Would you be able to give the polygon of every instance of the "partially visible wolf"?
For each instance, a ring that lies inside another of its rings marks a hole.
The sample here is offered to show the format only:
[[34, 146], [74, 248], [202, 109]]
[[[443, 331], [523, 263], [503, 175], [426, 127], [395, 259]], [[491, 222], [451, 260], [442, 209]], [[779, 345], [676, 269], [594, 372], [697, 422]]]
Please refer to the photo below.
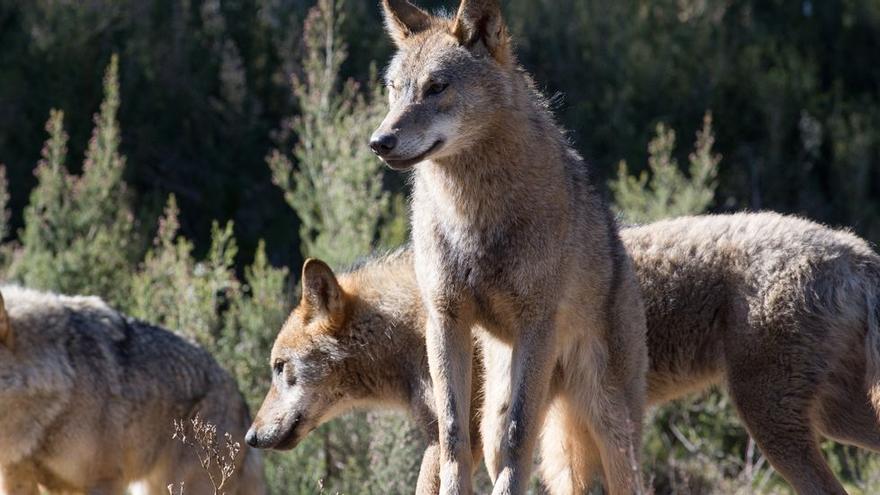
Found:
[[[726, 384], [741, 418], [773, 466], [801, 493], [845, 493], [821, 457], [816, 439], [817, 435], [880, 452], [880, 429], [877, 412], [880, 407], [880, 258], [861, 238], [800, 219], [767, 213], [683, 218], [620, 231], [623, 241], [633, 259], [646, 305], [650, 361], [647, 401], [654, 406], [719, 383]], [[322, 263], [310, 262], [304, 272], [304, 299], [279, 334], [271, 359], [275, 369], [274, 382], [247, 438], [261, 447], [292, 447], [314, 428], [352, 407], [395, 407], [407, 409], [423, 431], [436, 432], [436, 414], [429, 398], [431, 387], [424, 341], [426, 311], [418, 294], [411, 251], [401, 251], [336, 277]], [[583, 471], [568, 471], [569, 460], [542, 454], [541, 475], [551, 494], [570, 493], [567, 487], [577, 485], [581, 494], [592, 480], [581, 478]], [[435, 440], [425, 453], [417, 494], [438, 493], [439, 453]], [[565, 443], [568, 431], [549, 422], [542, 431], [542, 444]], [[572, 452], [576, 463], [592, 457], [594, 452]], [[478, 423], [478, 414], [471, 414], [471, 430]]]
[[[165, 330], [122, 316], [96, 297], [68, 297], [3, 285], [0, 289], [0, 456], [0, 495], [37, 495], [39, 485], [53, 493], [124, 494], [128, 485], [136, 481], [142, 494], [165, 495], [169, 484], [185, 483], [186, 495], [213, 494], [213, 490], [194, 452], [173, 438], [172, 420], [193, 417], [196, 413], [236, 439], [242, 439], [249, 421], [249, 413], [233, 379], [203, 350]], [[226, 492], [230, 494], [264, 494], [264, 483], [259, 453], [244, 447], [236, 460], [236, 472]]]
[[[315, 428], [353, 408], [382, 406], [406, 410], [415, 421], [428, 445], [424, 455], [416, 492], [420, 495], [436, 494], [439, 490], [439, 440], [435, 402], [427, 361], [424, 331], [425, 312], [418, 296], [410, 251], [400, 251], [377, 262], [371, 262], [361, 269], [342, 276], [338, 281], [329, 267], [319, 260], [307, 260], [302, 269], [302, 299], [279, 333], [271, 354], [272, 382], [270, 390], [246, 438], [249, 445], [260, 448], [292, 449]], [[473, 455], [481, 458], [478, 426], [474, 423], [471, 428]], [[475, 418], [478, 405], [475, 401], [470, 415]], [[475, 359], [474, 368], [480, 370], [481, 363]]]
[[[584, 450], [597, 453], [581, 467], [591, 472], [601, 469], [610, 495], [630, 495], [640, 491], [639, 452], [647, 359], [644, 312], [633, 269], [619, 238], [616, 224], [585, 161], [571, 148], [565, 132], [557, 125], [546, 101], [516, 60], [498, 0], [462, 0], [454, 18], [429, 14], [405, 0], [383, 0], [387, 28], [399, 48], [387, 71], [390, 110], [371, 140], [372, 150], [394, 169], [414, 169], [412, 209], [413, 250], [418, 284], [427, 309], [428, 360], [438, 405], [443, 494], [470, 493], [471, 451], [467, 425], [471, 399], [472, 332], [479, 336], [486, 363], [488, 409], [483, 410], [484, 453], [496, 495], [525, 493], [539, 431], [545, 421], [567, 429], [566, 441], [542, 446], [546, 454], [565, 460]], [[554, 372], [558, 378], [553, 396], [547, 395]]]

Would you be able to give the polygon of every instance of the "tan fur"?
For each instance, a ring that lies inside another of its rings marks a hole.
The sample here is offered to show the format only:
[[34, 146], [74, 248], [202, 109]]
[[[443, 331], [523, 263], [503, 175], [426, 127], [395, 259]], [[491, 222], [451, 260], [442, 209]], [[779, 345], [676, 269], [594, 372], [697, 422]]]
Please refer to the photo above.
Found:
[[[382, 263], [372, 263], [365, 269], [342, 275], [338, 280], [326, 265], [315, 260], [308, 260], [303, 270], [303, 297], [277, 336], [270, 361], [273, 371], [272, 385], [247, 437], [251, 446], [284, 450], [293, 448], [315, 428], [352, 409], [363, 407], [403, 409], [414, 418], [428, 445], [423, 461], [416, 494], [431, 495], [439, 491], [439, 451], [436, 412], [428, 367], [424, 336], [425, 311], [418, 298], [410, 252], [404, 252], [386, 257]], [[480, 457], [480, 442], [473, 444], [474, 456]], [[477, 426], [474, 422], [471, 433], [479, 440]], [[397, 303], [404, 300], [411, 302], [403, 307]], [[475, 408], [470, 415], [477, 417]]]
[[[482, 428], [485, 456], [496, 494], [523, 493], [527, 487], [535, 444], [550, 398], [572, 405], [562, 410], [579, 441], [597, 444], [606, 485], [612, 495], [639, 492], [638, 459], [646, 361], [644, 313], [635, 277], [609, 210], [596, 190], [584, 161], [571, 149], [543, 99], [514, 58], [498, 0], [464, 0], [453, 19], [439, 18], [409, 26], [402, 40], [399, 30], [391, 30], [399, 49], [387, 72], [391, 108], [370, 145], [394, 169], [414, 168], [412, 224], [416, 277], [428, 314], [427, 340], [429, 361], [439, 411], [442, 494], [470, 493], [471, 451], [467, 425], [470, 406], [472, 335], [478, 335], [486, 354], [487, 402], [496, 406], [484, 412]], [[406, 24], [410, 10], [384, 2], [388, 25]], [[591, 478], [594, 473], [582, 473], [567, 482], [570, 494], [584, 491], [578, 480]], [[554, 369], [559, 376], [553, 398], [547, 394]], [[566, 456], [561, 442], [555, 455]]]
[[868, 393], [880, 386], [880, 335], [876, 305], [880, 287], [880, 258], [864, 241], [847, 232], [835, 231], [801, 219], [768, 214], [681, 218], [623, 231], [623, 238], [634, 260], [646, 301], [651, 372], [649, 376], [649, 402], [659, 403], [718, 382], [725, 382], [743, 422], [772, 465], [800, 494], [845, 493], [822, 458], [816, 439], [819, 435], [876, 451], [880, 450], [880, 431], [877, 414], [880, 402]]
[[[719, 383], [727, 385], [741, 418], [773, 465], [801, 493], [844, 493], [819, 455], [815, 439], [817, 435], [880, 452], [879, 402], [869, 402], [869, 393], [880, 386], [877, 299], [880, 286], [880, 258], [858, 237], [795, 218], [766, 213], [684, 218], [620, 231], [634, 264], [646, 305], [650, 361], [648, 403], [658, 405]], [[425, 313], [419, 296], [411, 253], [403, 252], [374, 261], [339, 278], [355, 309], [335, 332], [344, 358], [324, 371], [319, 388], [346, 404], [355, 399], [361, 407], [404, 407], [425, 432], [436, 431], [434, 410], [430, 405], [415, 407], [409, 401], [389, 401], [387, 397], [405, 397], [410, 383], [420, 383], [421, 398], [430, 387], [424, 339]], [[585, 487], [593, 480], [582, 477], [600, 463], [597, 446], [572, 432], [584, 427], [573, 422], [569, 401], [554, 399], [541, 432], [541, 476], [550, 493], [567, 493], [572, 482]], [[425, 454], [420, 477], [419, 494], [438, 493], [439, 455], [435, 442]], [[286, 350], [316, 363], [321, 361], [307, 341]], [[304, 332], [302, 325], [289, 323], [278, 337]], [[499, 405], [490, 401], [485, 406], [491, 409]], [[472, 426], [480, 420], [472, 414]]]
[[[139, 493], [165, 495], [169, 484], [185, 482], [187, 495], [214, 493], [193, 451], [172, 438], [174, 419], [189, 418], [196, 414], [237, 438], [242, 438], [250, 416], [232, 378], [203, 350], [166, 331], [120, 315], [96, 297], [67, 297], [6, 286], [0, 288], [6, 305], [0, 306], [0, 327], [5, 320], [15, 340], [12, 348], [0, 341], [0, 451], [0, 495], [38, 494], [38, 485], [52, 493], [124, 494], [129, 483], [138, 482]], [[259, 454], [244, 448], [237, 461], [237, 471], [227, 494], [264, 494], [263, 472]]]

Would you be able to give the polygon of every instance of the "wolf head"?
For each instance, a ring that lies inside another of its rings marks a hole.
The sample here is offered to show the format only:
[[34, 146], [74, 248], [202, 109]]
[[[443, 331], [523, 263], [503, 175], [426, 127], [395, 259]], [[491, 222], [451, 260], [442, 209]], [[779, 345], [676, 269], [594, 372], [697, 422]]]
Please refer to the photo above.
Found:
[[303, 268], [302, 279], [302, 299], [278, 335], [271, 354], [272, 381], [270, 389], [246, 437], [247, 443], [253, 447], [285, 450], [293, 448], [310, 432], [351, 404], [350, 389], [344, 381], [348, 375], [339, 367], [344, 367], [347, 355], [343, 334], [347, 329], [348, 297], [343, 291], [331, 269], [323, 262], [316, 260], [307, 260]]
[[500, 112], [510, 100], [512, 74], [516, 72], [507, 29], [502, 18], [499, 0], [464, 0], [454, 18], [434, 16], [404, 0], [383, 0], [385, 24], [398, 49], [386, 73], [390, 107], [389, 113], [371, 138], [370, 147], [393, 169], [404, 170], [424, 160], [451, 157], [464, 152], [486, 137], [488, 130], [504, 119]]

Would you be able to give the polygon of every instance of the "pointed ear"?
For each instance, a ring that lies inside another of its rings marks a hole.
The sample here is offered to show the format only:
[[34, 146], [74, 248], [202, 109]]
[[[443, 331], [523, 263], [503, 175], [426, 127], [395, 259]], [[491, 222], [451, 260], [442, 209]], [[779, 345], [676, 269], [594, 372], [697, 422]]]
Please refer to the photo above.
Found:
[[511, 54], [509, 34], [501, 12], [500, 0], [463, 0], [453, 23], [453, 34], [464, 47], [475, 48], [482, 44], [499, 63], [506, 64], [510, 61]]
[[432, 18], [431, 15], [406, 0], [382, 0], [386, 29], [398, 46], [411, 36], [427, 29], [430, 27]]
[[0, 295], [0, 346], [4, 346], [11, 349], [14, 344], [14, 337], [9, 317], [5, 307], [5, 303], [1, 293]]
[[329, 315], [336, 315], [343, 309], [343, 297], [342, 290], [331, 268], [325, 262], [315, 259], [307, 259], [303, 267], [302, 278], [302, 301], [310, 307]]

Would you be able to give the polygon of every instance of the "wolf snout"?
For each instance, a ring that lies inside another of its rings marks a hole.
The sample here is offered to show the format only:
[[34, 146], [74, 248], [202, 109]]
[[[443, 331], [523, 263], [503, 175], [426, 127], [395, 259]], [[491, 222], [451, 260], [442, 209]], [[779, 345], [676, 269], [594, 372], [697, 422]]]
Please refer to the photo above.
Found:
[[256, 429], [252, 427], [253, 428], [249, 429], [245, 436], [245, 441], [249, 446], [253, 448], [257, 448], [259, 444], [258, 433], [257, 435]]
[[396, 147], [398, 143], [398, 140], [394, 134], [381, 134], [379, 135], [375, 135], [371, 138], [370, 147], [377, 156], [384, 157], [391, 153]]

